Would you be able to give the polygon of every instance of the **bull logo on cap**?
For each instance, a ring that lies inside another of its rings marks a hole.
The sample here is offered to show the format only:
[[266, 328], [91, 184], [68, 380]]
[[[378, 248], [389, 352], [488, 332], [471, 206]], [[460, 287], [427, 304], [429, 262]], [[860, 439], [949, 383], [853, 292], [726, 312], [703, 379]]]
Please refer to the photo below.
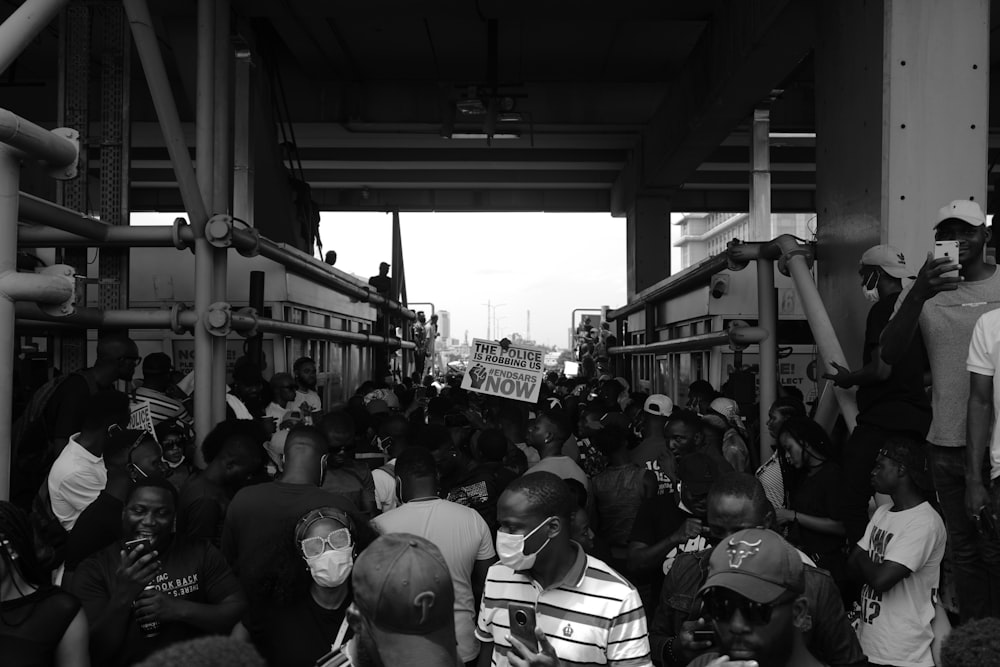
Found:
[[762, 539], [752, 543], [741, 540], [735, 542], [731, 539], [726, 549], [729, 555], [729, 566], [736, 569], [740, 568], [744, 560], [758, 553]]

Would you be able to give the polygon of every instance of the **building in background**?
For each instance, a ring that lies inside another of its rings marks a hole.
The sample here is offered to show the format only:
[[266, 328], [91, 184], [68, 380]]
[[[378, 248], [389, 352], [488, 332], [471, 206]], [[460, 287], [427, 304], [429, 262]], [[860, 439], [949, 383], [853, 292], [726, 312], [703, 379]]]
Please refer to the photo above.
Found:
[[438, 331], [443, 341], [450, 341], [451, 337], [450, 322], [450, 312], [446, 310], [441, 310], [437, 313], [439, 317], [438, 326]]
[[784, 234], [789, 234], [810, 241], [814, 235], [816, 214], [806, 213], [786, 213], [772, 214], [769, 233], [766, 238], [752, 238], [749, 213], [722, 213], [689, 213], [673, 223], [679, 228], [673, 245], [680, 249], [680, 262], [676, 267], [672, 267], [674, 273], [683, 270], [723, 251], [730, 240], [735, 239], [746, 241], [766, 241]]

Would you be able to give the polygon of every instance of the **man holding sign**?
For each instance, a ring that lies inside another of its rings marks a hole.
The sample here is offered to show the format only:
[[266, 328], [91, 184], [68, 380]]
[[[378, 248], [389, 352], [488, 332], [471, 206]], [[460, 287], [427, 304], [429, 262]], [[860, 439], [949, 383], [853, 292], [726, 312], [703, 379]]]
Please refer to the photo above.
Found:
[[533, 403], [537, 403], [541, 386], [544, 380], [544, 351], [537, 347], [510, 343], [507, 339], [499, 342], [474, 338], [471, 358], [461, 388], [483, 394]]

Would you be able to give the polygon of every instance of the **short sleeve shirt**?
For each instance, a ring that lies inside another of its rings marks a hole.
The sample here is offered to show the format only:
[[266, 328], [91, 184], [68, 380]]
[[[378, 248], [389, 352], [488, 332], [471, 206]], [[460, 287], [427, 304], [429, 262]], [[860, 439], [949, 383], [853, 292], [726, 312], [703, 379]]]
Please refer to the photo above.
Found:
[[[190, 542], [176, 537], [163, 560], [162, 569], [152, 583], [161, 593], [193, 602], [215, 604], [240, 591], [239, 584], [222, 555], [216, 548], [204, 541]], [[119, 544], [113, 544], [85, 561], [79, 566], [72, 582], [72, 591], [82, 602], [91, 625], [111, 601], [114, 582], [121, 560]], [[177, 642], [209, 634], [204, 631], [179, 621], [161, 623], [161, 635], [149, 639], [142, 637], [137, 620], [132, 616], [120, 649], [116, 654], [112, 665], [130, 665], [161, 648]]]
[[876, 510], [858, 546], [865, 551], [876, 565], [891, 560], [911, 570], [911, 574], [883, 593], [877, 593], [867, 585], [863, 587], [861, 599], [861, 619], [858, 634], [862, 649], [873, 663], [903, 665], [909, 667], [929, 667], [934, 664], [931, 647], [934, 636], [931, 626], [935, 613], [934, 604], [939, 584], [939, 571], [945, 548], [946, 532], [942, 519], [929, 503], [925, 502], [908, 510], [893, 512], [890, 505], [883, 505]]
[[[1000, 310], [995, 310], [980, 317], [975, 326], [969, 348], [966, 365], [969, 372], [979, 375], [992, 377], [994, 410], [994, 418], [1000, 417], [1000, 376], [996, 372], [1000, 359]], [[991, 478], [1000, 477], [1000, 429], [994, 424], [990, 444]]]
[[475, 602], [472, 586], [472, 571], [476, 561], [491, 560], [495, 555], [491, 532], [482, 517], [473, 509], [442, 499], [410, 501], [397, 508], [375, 518], [373, 522], [382, 533], [409, 533], [424, 537], [440, 549], [451, 573], [455, 594], [455, 627], [460, 658], [465, 662], [474, 660], [479, 652], [479, 643], [474, 634], [475, 626]]

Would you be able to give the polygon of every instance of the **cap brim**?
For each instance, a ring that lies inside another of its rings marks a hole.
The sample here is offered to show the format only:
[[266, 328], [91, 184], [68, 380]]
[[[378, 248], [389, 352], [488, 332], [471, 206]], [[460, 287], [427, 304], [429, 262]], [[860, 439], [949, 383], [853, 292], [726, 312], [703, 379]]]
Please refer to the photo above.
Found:
[[910, 271], [904, 267], [894, 266], [888, 267], [880, 266], [886, 273], [893, 277], [901, 279], [914, 278], [914, 277]]
[[934, 230], [941, 224], [949, 220], [957, 220], [968, 224], [977, 227], [986, 225], [986, 221], [971, 217], [967, 217], [960, 215], [950, 215], [939, 220], [934, 225]]
[[369, 624], [372, 635], [383, 664], [390, 666], [425, 667], [453, 667], [459, 664], [456, 638], [453, 626], [450, 625], [442, 629], [424, 634], [406, 634], [385, 632]]
[[770, 581], [766, 581], [746, 572], [740, 572], [724, 571], [710, 576], [700, 590], [699, 594], [711, 588], [718, 587], [725, 588], [745, 597], [750, 600], [761, 603], [770, 603], [776, 600], [789, 591], [786, 588]]

